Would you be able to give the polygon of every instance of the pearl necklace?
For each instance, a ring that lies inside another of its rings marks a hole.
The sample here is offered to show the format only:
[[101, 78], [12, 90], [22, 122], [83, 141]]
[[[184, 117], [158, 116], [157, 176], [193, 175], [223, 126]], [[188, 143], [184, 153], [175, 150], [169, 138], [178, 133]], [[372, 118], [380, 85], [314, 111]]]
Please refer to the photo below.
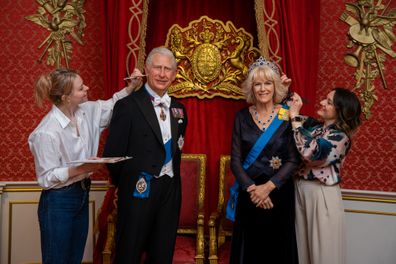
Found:
[[255, 119], [262, 127], [261, 131], [265, 131], [266, 128], [269, 123], [273, 118], [275, 111], [275, 105], [274, 105], [271, 113], [268, 119], [264, 122], [263, 122], [259, 119], [259, 115], [257, 111], [257, 109], [258, 108], [254, 107], [254, 115]]

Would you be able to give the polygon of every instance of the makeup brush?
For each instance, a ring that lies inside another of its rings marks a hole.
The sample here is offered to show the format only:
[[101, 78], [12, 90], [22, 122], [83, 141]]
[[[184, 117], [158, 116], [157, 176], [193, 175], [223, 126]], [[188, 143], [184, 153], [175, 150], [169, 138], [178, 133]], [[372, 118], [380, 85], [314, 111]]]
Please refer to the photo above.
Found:
[[124, 80], [128, 80], [135, 79], [139, 77], [144, 77], [148, 75], [140, 75], [138, 76], [132, 76], [124, 78]]

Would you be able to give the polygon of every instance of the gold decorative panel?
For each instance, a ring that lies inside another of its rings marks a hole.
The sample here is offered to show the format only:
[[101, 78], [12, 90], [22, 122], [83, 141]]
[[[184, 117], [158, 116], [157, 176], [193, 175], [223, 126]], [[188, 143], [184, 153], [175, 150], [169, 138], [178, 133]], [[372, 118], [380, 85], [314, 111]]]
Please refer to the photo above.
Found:
[[198, 20], [191, 21], [185, 29], [176, 24], [171, 27], [167, 35], [166, 46], [172, 50], [178, 63], [178, 71], [175, 82], [171, 86], [168, 91], [172, 96], [180, 98], [191, 97], [197, 97], [201, 99], [210, 98], [217, 96], [236, 99], [242, 99], [243, 95], [240, 88], [240, 84], [244, 79], [248, 71], [248, 67], [260, 54], [259, 50], [253, 47], [253, 36], [247, 32], [243, 28], [237, 29], [230, 20], [225, 24], [219, 20], [214, 20], [206, 16], [203, 16]]
[[384, 65], [387, 55], [393, 58], [396, 57], [396, 52], [392, 50], [392, 46], [396, 39], [395, 35], [393, 32], [396, 21], [396, 8], [390, 8], [391, 0], [386, 1], [378, 0], [357, 0], [353, 3], [345, 3], [346, 9], [342, 14], [340, 19], [349, 25], [348, 35], [349, 39], [348, 48], [354, 49], [352, 53], [347, 53], [344, 57], [345, 63], [356, 68], [355, 75], [356, 82], [354, 89], [359, 90], [360, 96], [364, 103], [363, 107], [363, 111], [367, 119], [370, 117], [372, 107], [378, 98], [375, 92], [374, 80], [380, 76], [384, 89], [388, 88], [384, 73], [385, 69]]
[[26, 19], [35, 23], [46, 29], [50, 32], [47, 38], [39, 45], [38, 50], [45, 46], [44, 50], [38, 61], [41, 63], [46, 53], [47, 55], [47, 65], [54, 65], [58, 68], [62, 66], [62, 62], [64, 59], [67, 68], [69, 68], [69, 61], [71, 60], [72, 50], [72, 38], [81, 45], [84, 44], [82, 39], [84, 35], [84, 30], [86, 25], [83, 7], [85, 0], [35, 0], [39, 5], [36, 14], [25, 17]]

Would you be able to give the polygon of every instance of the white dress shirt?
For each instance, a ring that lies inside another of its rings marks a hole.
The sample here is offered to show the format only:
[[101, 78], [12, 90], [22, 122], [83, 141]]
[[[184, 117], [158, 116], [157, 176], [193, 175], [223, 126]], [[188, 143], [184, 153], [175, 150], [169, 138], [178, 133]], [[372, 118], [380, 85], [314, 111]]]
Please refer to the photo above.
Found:
[[56, 189], [64, 187], [90, 176], [85, 174], [74, 177], [70, 179], [68, 171], [69, 167], [76, 165], [68, 165], [67, 162], [84, 159], [96, 156], [99, 144], [100, 134], [110, 123], [113, 108], [116, 101], [128, 95], [126, 88], [112, 95], [114, 96], [107, 100], [90, 101], [80, 104], [75, 114], [79, 134], [69, 118], [65, 116], [59, 108], [54, 105], [36, 128], [30, 135], [28, 141], [30, 149], [34, 157], [35, 167], [38, 184], [45, 189], [55, 188]]
[[[149, 85], [146, 83], [145, 85], [146, 89], [151, 97], [153, 98], [152, 102], [153, 102], [154, 109], [156, 113], [158, 122], [160, 127], [163, 141], [164, 145], [168, 140], [172, 139], [171, 135], [170, 112], [169, 107], [170, 109], [170, 103], [171, 99], [167, 93], [162, 96], [164, 97], [161, 97], [151, 89]], [[162, 168], [159, 176], [167, 175], [171, 177], [173, 177], [174, 176], [172, 158], [168, 163], [164, 164]], [[161, 106], [154, 102], [158, 102], [161, 101], [166, 101], [166, 103], [163, 103], [163, 110], [166, 116], [166, 120], [162, 120], [160, 117], [161, 110]]]

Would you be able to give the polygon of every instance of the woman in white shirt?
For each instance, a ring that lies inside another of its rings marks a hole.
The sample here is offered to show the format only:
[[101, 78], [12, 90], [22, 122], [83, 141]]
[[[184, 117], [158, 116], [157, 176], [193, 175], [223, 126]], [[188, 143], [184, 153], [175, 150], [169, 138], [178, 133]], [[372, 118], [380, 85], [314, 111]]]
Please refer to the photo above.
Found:
[[131, 93], [134, 88], [140, 84], [142, 75], [139, 70], [135, 70], [132, 75], [132, 80], [126, 88], [114, 94], [112, 98], [107, 100], [88, 101], [87, 92], [89, 88], [84, 84], [82, 79], [75, 71], [67, 69], [57, 69], [49, 74], [41, 76], [35, 84], [35, 97], [38, 105], [42, 106], [44, 99], [49, 99], [53, 104], [52, 108], [30, 135], [28, 141], [30, 149], [34, 157], [36, 174], [39, 185], [43, 188], [38, 209], [41, 237], [41, 246], [43, 263], [81, 263], [84, 251], [88, 230], [88, 198], [90, 183], [89, 175], [98, 169], [103, 165], [93, 163], [73, 164], [68, 162], [93, 158], [97, 155], [100, 134], [109, 124], [115, 102]]

